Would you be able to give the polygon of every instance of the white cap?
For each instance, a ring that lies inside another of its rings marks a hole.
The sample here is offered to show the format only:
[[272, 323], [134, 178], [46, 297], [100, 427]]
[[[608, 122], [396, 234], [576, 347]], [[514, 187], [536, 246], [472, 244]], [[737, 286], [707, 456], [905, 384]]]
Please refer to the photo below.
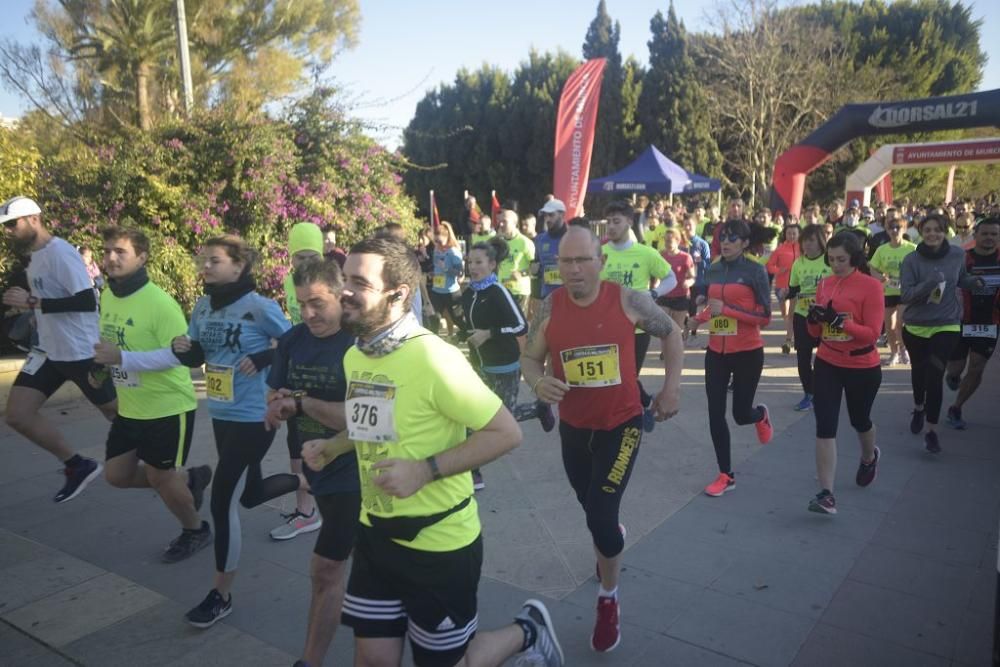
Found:
[[41, 214], [41, 209], [35, 201], [27, 197], [19, 196], [9, 199], [0, 206], [0, 224], [13, 220], [28, 216]]
[[565, 212], [566, 208], [563, 202], [560, 200], [553, 198], [545, 203], [545, 204], [540, 210], [541, 213]]

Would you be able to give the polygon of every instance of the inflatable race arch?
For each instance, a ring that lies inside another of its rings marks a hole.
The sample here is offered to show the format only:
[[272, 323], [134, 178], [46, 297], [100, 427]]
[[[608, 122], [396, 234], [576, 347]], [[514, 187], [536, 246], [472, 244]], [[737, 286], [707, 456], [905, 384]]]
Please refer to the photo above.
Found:
[[858, 200], [864, 205], [870, 205], [872, 188], [887, 174], [896, 169], [950, 166], [958, 164], [984, 164], [1000, 162], [1000, 137], [956, 141], [907, 144], [891, 144], [882, 146], [854, 172], [847, 177], [845, 201]]
[[827, 161], [834, 152], [855, 138], [865, 136], [935, 131], [991, 126], [1000, 126], [1000, 89], [975, 93], [904, 101], [846, 105], [801, 142], [785, 151], [776, 159], [773, 173], [770, 206], [772, 210], [800, 214], [806, 175]]

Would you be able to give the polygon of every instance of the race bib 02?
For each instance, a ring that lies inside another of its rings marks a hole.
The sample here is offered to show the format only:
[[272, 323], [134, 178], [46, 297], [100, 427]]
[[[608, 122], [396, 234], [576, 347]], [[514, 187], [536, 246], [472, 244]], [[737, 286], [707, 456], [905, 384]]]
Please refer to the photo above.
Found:
[[211, 364], [206, 364], [205, 370], [206, 380], [206, 394], [208, 398], [216, 401], [230, 403], [234, 402], [234, 367]]
[[562, 285], [563, 283], [559, 270], [556, 268], [545, 269], [543, 276], [544, 283], [547, 285]]
[[621, 384], [619, 356], [619, 348], [616, 344], [579, 347], [563, 350], [560, 354], [567, 385], [574, 387], [601, 387], [617, 385]]
[[432, 281], [432, 285], [434, 288], [443, 289], [446, 287], [446, 276], [443, 274], [435, 274]]
[[968, 338], [989, 338], [996, 339], [998, 336], [998, 328], [996, 324], [964, 324], [962, 327], [962, 336]]
[[351, 381], [348, 390], [348, 397], [345, 403], [348, 433], [351, 440], [374, 443], [396, 442], [398, 438], [394, 422], [395, 395], [396, 387], [391, 385], [367, 382], [359, 382]]
[[47, 359], [47, 356], [45, 352], [37, 348], [33, 348], [26, 358], [20, 372], [32, 376], [42, 367]]
[[711, 335], [726, 336], [733, 336], [738, 334], [738, 321], [734, 318], [722, 316], [715, 316], [710, 319], [709, 324], [709, 330]]
[[129, 373], [125, 371], [119, 366], [113, 365], [108, 368], [110, 376], [115, 387], [122, 388], [137, 388], [141, 386], [140, 378], [138, 373]]

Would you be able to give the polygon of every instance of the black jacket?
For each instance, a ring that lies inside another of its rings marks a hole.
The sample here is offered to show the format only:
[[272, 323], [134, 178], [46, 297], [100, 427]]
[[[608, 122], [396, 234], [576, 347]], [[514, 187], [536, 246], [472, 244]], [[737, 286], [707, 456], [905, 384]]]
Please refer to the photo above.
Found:
[[470, 348], [470, 358], [475, 368], [504, 366], [518, 361], [520, 357], [520, 349], [516, 338], [527, 333], [527, 324], [523, 314], [508, 290], [498, 282], [478, 292], [470, 288], [462, 294], [462, 306], [465, 317], [463, 336], [467, 338], [473, 329], [489, 329], [492, 336], [478, 348]]

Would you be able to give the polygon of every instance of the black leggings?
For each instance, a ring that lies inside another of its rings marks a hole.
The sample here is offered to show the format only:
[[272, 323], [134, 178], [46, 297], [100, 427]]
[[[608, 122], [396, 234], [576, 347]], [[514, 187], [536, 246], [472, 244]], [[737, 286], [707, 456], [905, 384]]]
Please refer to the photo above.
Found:
[[619, 528], [619, 507], [638, 453], [642, 432], [642, 416], [637, 416], [612, 430], [579, 429], [560, 421], [560, 431], [563, 463], [567, 476], [579, 502], [585, 511], [587, 525], [597, 549], [606, 558], [616, 557], [624, 549], [624, 539]]
[[804, 393], [812, 395], [814, 390], [813, 365], [813, 352], [818, 346], [818, 340], [808, 333], [806, 317], [796, 313], [793, 317], [793, 331], [797, 362], [798, 374]]
[[299, 476], [286, 473], [262, 478], [260, 463], [274, 440], [275, 431], [266, 429], [264, 422], [236, 422], [213, 419], [213, 427], [218, 455], [218, 461], [213, 478], [211, 500], [211, 512], [215, 526], [215, 558], [217, 572], [233, 572], [237, 567], [241, 549], [241, 532], [237, 502], [250, 509], [269, 500], [297, 490], [299, 486]]
[[911, 334], [904, 325], [902, 338], [910, 359], [911, 367], [911, 382], [915, 406], [923, 404], [927, 423], [937, 425], [943, 398], [942, 382], [947, 363], [953, 349], [960, 339], [960, 332], [940, 332], [926, 338]]
[[817, 438], [831, 439], [836, 438], [842, 395], [846, 397], [846, 403], [851, 425], [859, 433], [867, 433], [873, 426], [870, 417], [872, 408], [881, 383], [882, 374], [880, 365], [869, 368], [845, 368], [836, 366], [817, 357], [815, 364], [815, 382], [816, 392], [813, 399]]
[[720, 472], [732, 474], [730, 433], [726, 419], [726, 406], [729, 382], [733, 377], [733, 398], [732, 415], [738, 425], [757, 423], [764, 417], [764, 408], [752, 406], [763, 367], [764, 351], [762, 347], [753, 350], [723, 354], [708, 349], [705, 358], [705, 380], [710, 430]]
[[641, 405], [645, 408], [651, 404], [651, 397], [645, 390], [639, 378], [640, 374], [651, 340], [650, 334], [637, 332], [635, 335], [635, 358], [637, 378], [637, 382], [640, 394]]

